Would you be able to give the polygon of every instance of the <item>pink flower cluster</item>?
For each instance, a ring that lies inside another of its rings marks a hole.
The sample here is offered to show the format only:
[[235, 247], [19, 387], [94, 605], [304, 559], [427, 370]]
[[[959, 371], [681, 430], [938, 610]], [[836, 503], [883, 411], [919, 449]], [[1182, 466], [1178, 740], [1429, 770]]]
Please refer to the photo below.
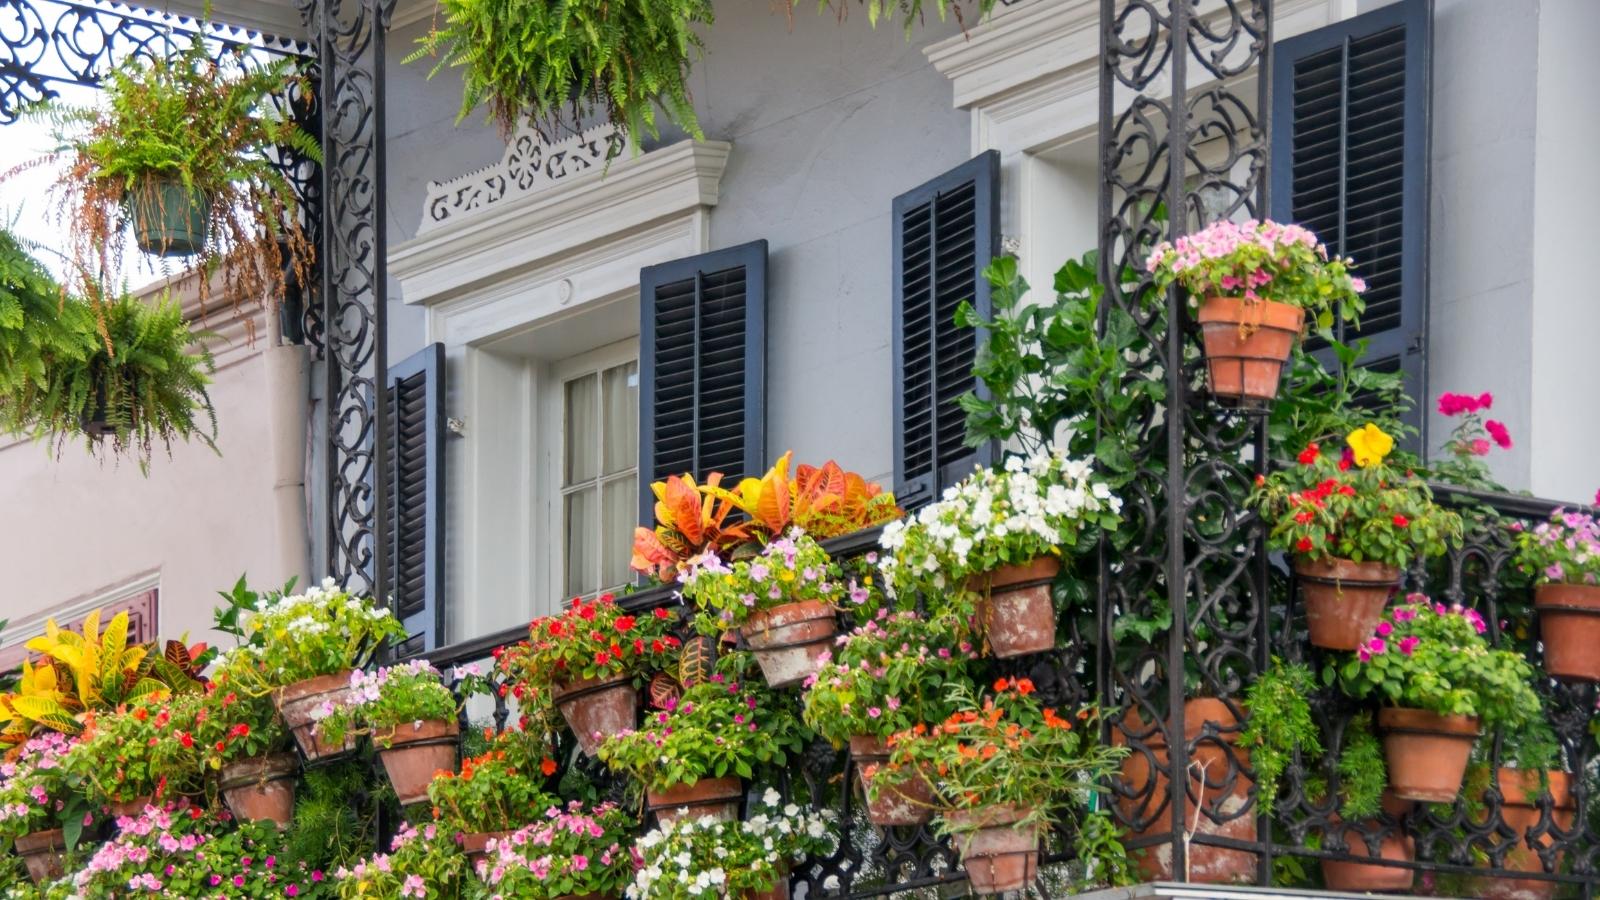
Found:
[[[1202, 265], [1205, 261], [1225, 259], [1247, 245], [1255, 245], [1274, 258], [1281, 256], [1288, 246], [1298, 245], [1316, 249], [1321, 258], [1327, 259], [1326, 248], [1319, 244], [1313, 233], [1299, 225], [1285, 225], [1270, 221], [1248, 220], [1242, 223], [1220, 220], [1199, 231], [1157, 246], [1147, 261], [1147, 271], [1154, 272], [1165, 262], [1178, 274]], [[1272, 277], [1268, 275], [1261, 285]]]
[[1486, 392], [1476, 396], [1446, 392], [1441, 394], [1438, 403], [1438, 411], [1443, 415], [1449, 417], [1489, 410], [1493, 402], [1492, 393]]
[[[1390, 613], [1391, 621], [1381, 621], [1374, 630], [1374, 636], [1357, 649], [1358, 658], [1364, 663], [1387, 652], [1395, 629], [1393, 624], [1410, 622], [1418, 618], [1418, 608], [1426, 611], [1429, 598], [1419, 593], [1414, 593], [1407, 596], [1407, 605], [1395, 607]], [[1475, 609], [1457, 604], [1447, 605], [1435, 602], [1432, 606], [1432, 612], [1439, 616], [1454, 615], [1462, 617], [1472, 625], [1477, 634], [1482, 635], [1487, 632], [1487, 625], [1480, 613]], [[1404, 635], [1395, 644], [1396, 649], [1405, 656], [1411, 656], [1421, 641], [1416, 635]]]
[[[477, 873], [489, 886], [498, 886], [515, 870], [525, 870], [541, 881], [553, 875], [581, 873], [589, 870], [592, 863], [604, 868], [627, 857], [637, 866], [637, 859], [615, 839], [606, 844], [606, 829], [598, 819], [617, 808], [613, 803], [603, 803], [587, 814], [581, 802], [571, 801], [565, 809], [552, 805], [546, 812], [546, 821], [527, 826], [501, 839], [492, 839], [487, 843], [487, 857], [476, 864]], [[562, 851], [540, 852], [541, 848], [550, 848], [560, 840], [563, 845]]]

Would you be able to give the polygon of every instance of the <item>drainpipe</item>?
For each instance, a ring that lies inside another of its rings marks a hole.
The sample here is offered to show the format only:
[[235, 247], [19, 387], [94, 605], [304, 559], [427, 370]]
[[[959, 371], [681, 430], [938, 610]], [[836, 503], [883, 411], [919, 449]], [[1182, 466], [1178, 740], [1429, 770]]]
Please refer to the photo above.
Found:
[[309, 584], [310, 551], [305, 484], [309, 395], [309, 348], [302, 344], [283, 343], [278, 304], [269, 304], [266, 327], [269, 344], [262, 352], [268, 422], [269, 468], [273, 481], [273, 514], [277, 572], [280, 583], [293, 575], [301, 586]]

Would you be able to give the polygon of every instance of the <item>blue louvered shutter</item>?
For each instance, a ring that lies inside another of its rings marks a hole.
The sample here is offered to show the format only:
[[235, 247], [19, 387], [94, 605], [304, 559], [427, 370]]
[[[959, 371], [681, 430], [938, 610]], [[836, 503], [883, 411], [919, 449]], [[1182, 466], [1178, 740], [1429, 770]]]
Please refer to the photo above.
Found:
[[444, 399], [444, 346], [435, 342], [388, 369], [384, 393], [389, 412], [391, 469], [387, 482], [387, 540], [392, 608], [409, 635], [394, 652], [399, 658], [432, 650], [443, 643], [445, 422]]
[[908, 509], [925, 503], [971, 472], [975, 465], [993, 462], [994, 446], [969, 447], [966, 443], [966, 414], [959, 404], [961, 395], [981, 388], [972, 372], [981, 335], [954, 322], [960, 303], [970, 301], [983, 318], [991, 314], [989, 287], [981, 272], [999, 251], [999, 153], [991, 150], [893, 200], [892, 229], [893, 279], [893, 411], [896, 496]]
[[690, 472], [699, 482], [712, 472], [722, 472], [727, 482], [762, 473], [767, 465], [765, 439], [766, 241], [762, 240], [646, 268], [641, 271], [640, 522], [653, 523], [651, 482]]
[[[1348, 344], [1362, 338], [1370, 342], [1362, 365], [1379, 371], [1403, 373], [1406, 392], [1417, 401], [1412, 423], [1422, 432], [1427, 402], [1427, 292], [1430, 20], [1425, 0], [1404, 1], [1274, 44], [1271, 207], [1274, 220], [1298, 222], [1318, 233], [1333, 254], [1354, 257], [1357, 273], [1368, 281], [1367, 308], [1357, 328], [1338, 323], [1335, 337]], [[1315, 337], [1307, 349], [1318, 349]]]

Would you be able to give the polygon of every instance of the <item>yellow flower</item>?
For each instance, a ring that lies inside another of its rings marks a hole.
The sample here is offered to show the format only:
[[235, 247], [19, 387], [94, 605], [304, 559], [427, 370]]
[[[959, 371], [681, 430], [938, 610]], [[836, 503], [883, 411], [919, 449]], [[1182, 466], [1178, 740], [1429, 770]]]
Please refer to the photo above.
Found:
[[1355, 463], [1362, 468], [1368, 468], [1381, 464], [1386, 456], [1393, 450], [1394, 439], [1375, 425], [1369, 423], [1349, 433], [1347, 442], [1352, 452]]

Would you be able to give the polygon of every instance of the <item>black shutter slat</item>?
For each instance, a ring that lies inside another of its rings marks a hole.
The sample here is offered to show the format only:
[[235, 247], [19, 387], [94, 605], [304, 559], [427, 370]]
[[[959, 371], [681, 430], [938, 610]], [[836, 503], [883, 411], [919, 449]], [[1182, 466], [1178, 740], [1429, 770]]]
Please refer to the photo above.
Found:
[[687, 472], [702, 482], [711, 472], [722, 472], [727, 480], [759, 473], [765, 464], [764, 416], [766, 241], [757, 242], [646, 268], [641, 273], [641, 343], [640, 516], [645, 524], [653, 522], [651, 482]]
[[966, 447], [965, 415], [957, 398], [978, 387], [972, 372], [981, 335], [955, 325], [954, 317], [962, 302], [970, 302], [985, 317], [990, 311], [988, 287], [980, 273], [999, 251], [998, 154], [992, 150], [895, 199], [893, 207], [894, 448], [897, 496], [908, 508], [926, 502], [977, 464], [986, 464], [994, 459], [995, 447]]
[[383, 400], [388, 405], [390, 473], [385, 488], [388, 515], [382, 540], [387, 541], [391, 608], [409, 635], [394, 650], [400, 657], [424, 652], [443, 645], [444, 631], [444, 402], [444, 347], [436, 342], [388, 369]]
[[[1404, 0], [1341, 23], [1278, 42], [1273, 51], [1272, 216], [1281, 221], [1296, 221], [1317, 232], [1333, 254], [1352, 256], [1368, 286], [1367, 309], [1358, 326], [1336, 325], [1336, 335], [1341, 341], [1369, 340], [1373, 357], [1362, 361], [1364, 368], [1404, 373], [1407, 393], [1418, 400], [1410, 423], [1420, 431], [1415, 448], [1425, 447], [1427, 298], [1426, 269], [1428, 122], [1428, 61], [1431, 25], [1425, 0]], [[1335, 361], [1315, 337], [1306, 346], [1322, 353], [1326, 365]]]

